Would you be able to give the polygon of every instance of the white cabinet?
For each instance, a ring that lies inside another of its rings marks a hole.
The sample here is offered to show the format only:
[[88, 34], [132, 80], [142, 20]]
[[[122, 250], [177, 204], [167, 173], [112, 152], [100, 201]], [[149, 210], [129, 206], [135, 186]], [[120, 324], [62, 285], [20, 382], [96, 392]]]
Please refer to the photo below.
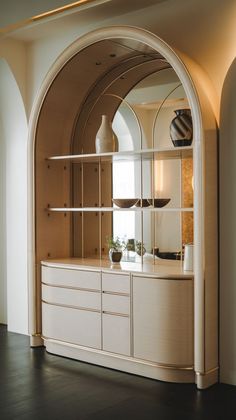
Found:
[[134, 356], [138, 358], [163, 364], [182, 366], [189, 366], [193, 365], [193, 281], [190, 279], [157, 279], [149, 277], [145, 277], [133, 276], [133, 323], [134, 345]]
[[[47, 348], [64, 355], [99, 364], [157, 378], [169, 380], [187, 377], [187, 381], [192, 380], [191, 371], [193, 364], [193, 279], [189, 275], [184, 278], [161, 278], [154, 274], [140, 274], [129, 272], [116, 271], [112, 272], [104, 267], [100, 270], [70, 269], [52, 267], [44, 265], [42, 271], [42, 332]], [[163, 366], [163, 376], [159, 373]]]

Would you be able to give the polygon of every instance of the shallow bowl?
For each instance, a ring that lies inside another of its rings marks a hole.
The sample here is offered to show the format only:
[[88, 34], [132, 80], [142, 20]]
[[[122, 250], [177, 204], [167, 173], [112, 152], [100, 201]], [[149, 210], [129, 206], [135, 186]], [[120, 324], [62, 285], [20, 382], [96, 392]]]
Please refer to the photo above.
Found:
[[148, 200], [149, 199], [139, 199], [135, 205], [137, 207], [146, 207], [150, 206], [150, 204]]
[[155, 198], [154, 200], [152, 199], [148, 199], [148, 201], [150, 205], [154, 205], [154, 207], [159, 208], [163, 207], [169, 203], [171, 199], [169, 198]]
[[113, 198], [112, 200], [115, 205], [121, 208], [129, 208], [133, 206], [137, 203], [138, 199], [139, 198], [125, 199], [117, 199], [119, 198], [115, 199]]

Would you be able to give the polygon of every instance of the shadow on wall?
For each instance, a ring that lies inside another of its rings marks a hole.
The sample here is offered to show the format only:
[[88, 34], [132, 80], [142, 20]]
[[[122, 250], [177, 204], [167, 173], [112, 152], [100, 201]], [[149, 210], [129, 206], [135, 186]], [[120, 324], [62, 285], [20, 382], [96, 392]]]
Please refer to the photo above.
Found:
[[[0, 321], [8, 324], [8, 330], [25, 334], [28, 334], [27, 272], [27, 123], [25, 110], [21, 95], [17, 84], [10, 68], [5, 60], [0, 59], [0, 110], [1, 136], [0, 140], [1, 146], [1, 152], [0, 161], [2, 178], [0, 191], [1, 195], [1, 221], [0, 227], [1, 231], [0, 238], [1, 243], [0, 247], [1, 251], [0, 286], [0, 307], [4, 308], [2, 312]], [[7, 309], [5, 304], [6, 300], [7, 293]]]
[[221, 101], [220, 130], [220, 235], [220, 356], [220, 362], [221, 382], [224, 382], [236, 385], [236, 285], [236, 58], [232, 63], [227, 73], [223, 87]]

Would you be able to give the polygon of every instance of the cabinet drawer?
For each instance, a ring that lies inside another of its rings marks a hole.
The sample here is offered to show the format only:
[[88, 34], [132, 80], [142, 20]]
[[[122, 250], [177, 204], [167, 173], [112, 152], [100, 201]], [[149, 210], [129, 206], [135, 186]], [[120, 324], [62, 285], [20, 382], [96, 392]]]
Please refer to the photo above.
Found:
[[71, 287], [88, 289], [101, 290], [101, 277], [100, 272], [92, 271], [75, 270], [69, 269], [49, 267], [42, 266], [42, 282], [49, 284], [63, 286], [67, 286]]
[[65, 305], [85, 308], [97, 310], [101, 310], [101, 299], [100, 292], [93, 292], [89, 291], [77, 290], [62, 288], [55, 287], [44, 285], [42, 285], [42, 300], [43, 300], [49, 303], [60, 304]]
[[129, 315], [130, 311], [130, 299], [128, 296], [124, 296], [114, 295], [103, 293], [102, 296], [102, 307], [103, 311], [113, 312], [123, 314]]
[[107, 314], [103, 314], [103, 350], [115, 353], [126, 355], [130, 356], [130, 319], [126, 317], [118, 316]]
[[122, 274], [102, 273], [102, 290], [105, 291], [125, 293], [129, 294], [130, 292], [130, 276], [128, 275]]
[[42, 332], [44, 337], [60, 340], [71, 343], [101, 349], [101, 314], [96, 312], [91, 312], [87, 310], [82, 310], [71, 308], [61, 307], [44, 303], [42, 305]]

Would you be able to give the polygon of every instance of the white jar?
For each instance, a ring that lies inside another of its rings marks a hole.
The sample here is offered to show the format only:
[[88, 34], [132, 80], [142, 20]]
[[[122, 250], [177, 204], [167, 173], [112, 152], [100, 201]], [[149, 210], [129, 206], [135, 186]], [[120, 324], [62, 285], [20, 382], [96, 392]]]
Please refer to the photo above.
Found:
[[184, 271], [193, 271], [194, 259], [194, 245], [192, 244], [187, 244], [185, 245], [184, 260], [184, 267], [183, 265]]
[[117, 137], [112, 129], [112, 126], [110, 120], [109, 120], [107, 115], [102, 115], [102, 121], [98, 131], [96, 135], [95, 145], [96, 151], [96, 153], [117, 152], [118, 150], [118, 141]]

